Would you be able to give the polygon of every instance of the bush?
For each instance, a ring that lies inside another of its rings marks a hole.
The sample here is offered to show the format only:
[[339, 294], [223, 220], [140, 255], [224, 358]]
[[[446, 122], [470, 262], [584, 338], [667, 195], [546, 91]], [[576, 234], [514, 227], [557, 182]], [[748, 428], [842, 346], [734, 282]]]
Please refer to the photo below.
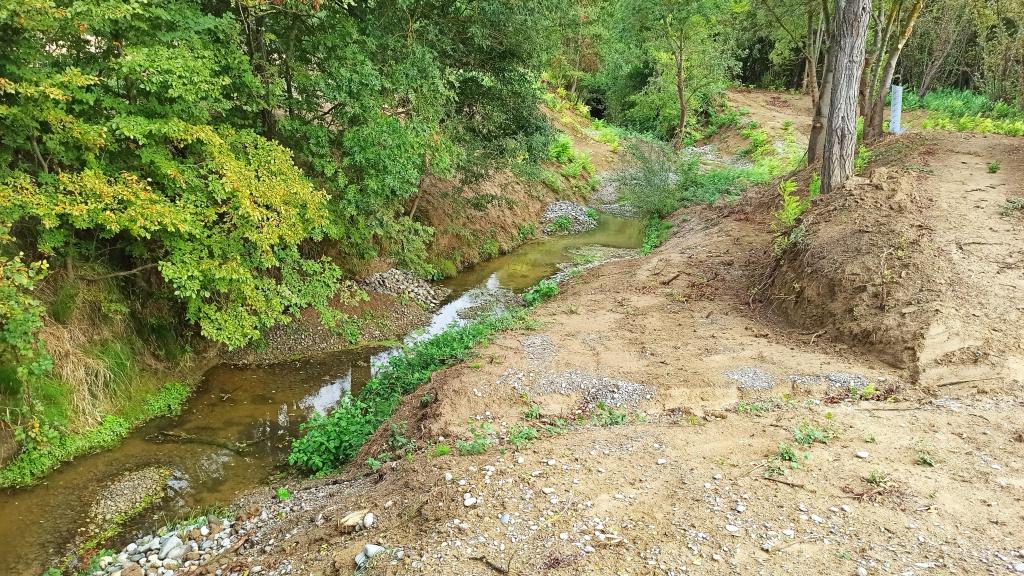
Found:
[[630, 158], [629, 167], [611, 176], [611, 180], [617, 184], [622, 196], [646, 218], [654, 217], [663, 218], [683, 206], [695, 203], [712, 203], [724, 195], [733, 195], [738, 192], [742, 173], [732, 169], [701, 171], [699, 157], [676, 153], [664, 145], [647, 142], [640, 143], [633, 141], [626, 148]]
[[552, 280], [543, 280], [529, 289], [523, 296], [524, 301], [528, 306], [533, 307], [553, 297], [558, 294], [559, 290], [558, 284]]
[[414, 391], [436, 371], [466, 359], [473, 347], [497, 331], [517, 328], [525, 324], [525, 313], [513, 312], [449, 328], [429, 339], [419, 342], [388, 361], [355, 397], [345, 396], [335, 409], [327, 415], [315, 414], [301, 426], [303, 436], [293, 441], [288, 463], [318, 474], [334, 470], [354, 459], [363, 445], [379, 426], [388, 419], [406, 395]]

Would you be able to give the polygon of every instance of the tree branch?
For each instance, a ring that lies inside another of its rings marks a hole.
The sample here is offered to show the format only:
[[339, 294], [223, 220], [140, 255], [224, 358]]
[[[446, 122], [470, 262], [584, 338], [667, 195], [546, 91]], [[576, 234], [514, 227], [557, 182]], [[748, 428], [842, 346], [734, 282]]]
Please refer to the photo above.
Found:
[[94, 276], [81, 275], [82, 278], [91, 281], [95, 281], [117, 277], [132, 275], [147, 269], [150, 269], [158, 266], [158, 263], [152, 263], [140, 266], [131, 270], [116, 272], [104, 275]]

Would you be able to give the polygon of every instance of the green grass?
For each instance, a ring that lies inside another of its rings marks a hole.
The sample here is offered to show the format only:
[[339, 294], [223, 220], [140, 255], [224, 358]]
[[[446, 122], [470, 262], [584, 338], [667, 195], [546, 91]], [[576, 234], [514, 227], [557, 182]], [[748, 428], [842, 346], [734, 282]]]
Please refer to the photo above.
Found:
[[136, 427], [146, 421], [158, 417], [178, 414], [191, 392], [191, 387], [179, 382], [170, 382], [142, 401], [127, 407], [120, 414], [104, 416], [99, 426], [84, 432], [68, 434], [53, 434], [48, 442], [31, 445], [0, 471], [0, 487], [21, 487], [30, 485], [56, 468], [61, 464], [82, 455], [97, 452], [114, 446], [124, 438]]
[[524, 311], [516, 311], [449, 328], [431, 338], [416, 344], [388, 361], [355, 397], [346, 396], [331, 413], [325, 416], [317, 414], [302, 425], [303, 436], [293, 441], [288, 461], [292, 465], [316, 474], [324, 474], [337, 469], [353, 459], [366, 441], [382, 423], [388, 420], [405, 395], [412, 393], [436, 371], [466, 360], [474, 347], [486, 341], [497, 331], [521, 328], [529, 324]]
[[985, 133], [995, 133], [1013, 136], [1024, 136], [1024, 110], [1014, 105], [990, 100], [986, 96], [968, 91], [951, 89], [941, 89], [930, 92], [922, 99], [911, 93], [904, 96], [904, 110], [924, 109], [928, 111], [928, 116], [922, 124], [924, 128]]
[[987, 164], [987, 172], [991, 174], [998, 173], [1001, 167], [1000, 163], [998, 161], [994, 161]]

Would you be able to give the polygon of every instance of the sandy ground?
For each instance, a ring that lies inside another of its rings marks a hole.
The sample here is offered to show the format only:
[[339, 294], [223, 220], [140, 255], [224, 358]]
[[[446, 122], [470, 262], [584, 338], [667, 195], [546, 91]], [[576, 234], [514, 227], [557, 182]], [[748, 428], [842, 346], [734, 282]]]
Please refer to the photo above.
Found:
[[[1020, 194], [1024, 170], [1019, 139], [931, 133], [862, 176], [851, 188], [822, 203], [818, 220], [808, 221], [805, 256], [817, 245], [848, 250], [850, 267], [878, 261], [893, 240], [906, 232], [908, 257], [879, 283], [857, 287], [844, 263], [821, 269], [795, 257], [779, 269], [787, 274], [830, 274], [831, 292], [795, 289], [788, 308], [759, 297], [773, 240], [767, 218], [774, 190], [752, 191], [737, 204], [678, 212], [672, 238], [649, 257], [611, 262], [570, 281], [559, 296], [536, 309], [537, 329], [503, 334], [469, 361], [437, 375], [394, 416], [420, 445], [469, 436], [469, 429], [489, 423], [493, 443], [484, 455], [432, 457], [426, 449], [370, 475], [359, 464], [339, 478], [294, 485], [289, 503], [276, 503], [267, 492], [254, 494], [239, 506], [270, 510], [271, 519], [250, 531], [246, 545], [217, 564], [226, 571], [309, 574], [350, 574], [357, 568], [353, 559], [368, 542], [386, 547], [364, 571], [368, 574], [991, 574], [1024, 572], [1024, 405], [1021, 305], [1023, 217], [1002, 214], [1007, 198]], [[799, 97], [747, 91], [738, 98], [770, 132], [792, 117], [799, 132], [806, 119]], [[337, 526], [340, 517], [357, 509], [372, 509], [378, 521], [368, 530], [351, 534]], [[843, 330], [846, 322], [885, 324], [887, 340], [864, 341], [871, 330]], [[540, 438], [517, 447], [509, 440], [528, 425]], [[909, 346], [907, 355], [885, 353], [884, 346]], [[1002, 163], [997, 174], [985, 170], [992, 160]], [[426, 393], [437, 398], [427, 406], [419, 401]], [[808, 323], [793, 315], [810, 310]]]

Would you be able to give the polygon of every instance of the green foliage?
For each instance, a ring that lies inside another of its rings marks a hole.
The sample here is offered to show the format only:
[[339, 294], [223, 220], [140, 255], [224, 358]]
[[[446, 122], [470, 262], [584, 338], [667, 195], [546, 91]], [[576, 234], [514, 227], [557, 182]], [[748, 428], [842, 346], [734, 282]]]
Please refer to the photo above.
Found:
[[[732, 11], [740, 5], [712, 0], [693, 2], [650, 2], [642, 0], [623, 0], [604, 4], [599, 18], [594, 18], [592, 37], [587, 39], [596, 47], [599, 68], [580, 72], [585, 88], [604, 104], [605, 117], [626, 128], [665, 140], [692, 141], [701, 135], [700, 125], [708, 122], [722, 106], [722, 95], [737, 67], [733, 35], [726, 26]], [[677, 96], [676, 57], [682, 59], [683, 103]], [[685, 106], [686, 120], [684, 133], [676, 133]]]
[[649, 254], [656, 248], [664, 243], [668, 238], [672, 225], [654, 216], [650, 216], [645, 225], [642, 245], [640, 251], [641, 256]]
[[79, 434], [63, 434], [34, 420], [26, 427], [18, 429], [18, 440], [23, 448], [21, 453], [0, 471], [0, 487], [17, 487], [29, 485], [61, 464], [78, 456], [106, 449], [120, 441], [135, 427], [152, 418], [179, 414], [190, 392], [186, 384], [171, 382], [162, 387], [138, 408], [121, 415], [106, 415], [99, 426]]
[[772, 228], [776, 234], [775, 247], [776, 253], [780, 254], [803, 237], [804, 229], [802, 224], [798, 225], [799, 220], [811, 206], [813, 201], [820, 193], [821, 181], [817, 174], [814, 174], [808, 188], [808, 194], [802, 198], [796, 195], [796, 183], [791, 180], [785, 180], [779, 184], [779, 189], [781, 201], [780, 206], [772, 215]]
[[998, 161], [994, 161], [987, 164], [987, 172], [991, 174], [998, 173], [1001, 167], [1000, 163]]
[[[537, 163], [546, 157], [550, 130], [537, 105], [536, 77], [559, 38], [552, 33], [553, 13], [548, 2], [513, 5], [495, 0], [475, 2], [472, 11], [457, 3], [245, 2], [231, 6], [176, 0], [160, 3], [26, 0], [1, 10], [0, 134], [0, 242], [44, 259], [92, 264], [137, 277], [138, 298], [172, 301], [176, 324], [195, 323], [205, 337], [235, 348], [253, 341], [269, 327], [286, 322], [303, 308], [315, 308], [328, 328], [351, 335], [351, 325], [333, 305], [351, 303], [358, 295], [339, 269], [382, 255], [426, 276], [435, 272], [424, 255], [433, 230], [409, 216], [408, 204], [425, 176], [476, 178], [496, 167]], [[24, 262], [5, 249], [0, 261], [5, 336], [0, 341], [1, 364], [26, 374], [46, 372], [45, 351], [35, 339], [38, 303], [30, 297], [31, 287], [45, 272], [45, 262]], [[58, 293], [49, 312], [59, 322], [74, 312], [71, 292]], [[410, 10], [416, 14], [415, 34], [409, 26]]]
[[601, 426], [611, 426], [620, 425], [626, 423], [628, 419], [628, 415], [625, 411], [617, 410], [601, 401], [597, 404], [593, 419], [595, 423]]
[[928, 115], [922, 124], [923, 128], [986, 133], [995, 133], [1013, 136], [1024, 136], [1024, 112], [1021, 108], [998, 101], [991, 100], [984, 95], [965, 90], [941, 89], [931, 91], [922, 100], [915, 94], [905, 94], [904, 105], [905, 110], [922, 109], [929, 111]]
[[547, 228], [547, 232], [554, 234], [566, 234], [572, 229], [572, 220], [565, 216], [559, 216], [550, 223]]
[[874, 470], [869, 473], [869, 475], [864, 479], [870, 484], [879, 488], [887, 487], [891, 481], [891, 477], [888, 473], [878, 470]]
[[289, 458], [290, 464], [314, 473], [327, 473], [352, 460], [365, 442], [381, 424], [389, 418], [406, 394], [412, 393], [436, 371], [466, 359], [474, 346], [487, 338], [496, 331], [517, 328], [525, 324], [525, 316], [521, 313], [510, 313], [501, 316], [483, 319], [464, 325], [451, 327], [431, 338], [416, 344], [388, 361], [355, 397], [345, 396], [329, 415], [314, 414], [302, 427], [303, 436], [293, 441]]
[[517, 232], [517, 238], [519, 242], [524, 242], [532, 238], [536, 235], [537, 229], [536, 224], [532, 222], [528, 222], [520, 225]]
[[485, 453], [493, 441], [493, 427], [489, 422], [485, 422], [477, 426], [472, 426], [468, 429], [472, 439], [467, 441], [461, 439], [456, 441], [456, 449], [460, 455], [477, 455]]
[[523, 294], [523, 298], [528, 307], [533, 307], [557, 295], [559, 291], [558, 284], [552, 280], [542, 280], [528, 290]]
[[548, 158], [556, 162], [562, 166], [561, 176], [572, 179], [581, 177], [584, 173], [593, 174], [594, 169], [588, 156], [583, 152], [574, 149], [571, 138], [564, 134], [559, 134], [553, 139], [548, 152]]
[[773, 403], [765, 401], [760, 401], [748, 402], [742, 401], [737, 404], [735, 409], [737, 413], [744, 414], [760, 414], [772, 411], [776, 407]]
[[821, 443], [826, 444], [835, 435], [831, 430], [820, 428], [808, 422], [803, 422], [796, 427], [793, 431], [794, 440], [801, 446], [807, 447], [814, 443]]
[[523, 417], [528, 420], [538, 420], [541, 416], [540, 407], [536, 404], [530, 404], [529, 408], [523, 413]]
[[508, 436], [508, 442], [518, 449], [539, 438], [539, 432], [533, 427], [516, 425], [510, 429]]
[[1009, 215], [1016, 213], [1024, 212], [1024, 197], [1015, 197], [1008, 199], [1003, 211], [1003, 215]]
[[928, 467], [934, 467], [935, 465], [934, 459], [929, 451], [924, 449], [919, 449], [916, 455], [915, 462], [920, 465]]
[[437, 443], [432, 449], [430, 453], [433, 457], [440, 457], [448, 455], [451, 453], [451, 448], [447, 444], [441, 443]]
[[785, 462], [789, 462], [795, 468], [798, 463], [798, 457], [793, 447], [785, 443], [780, 443], [776, 455], [779, 460]]
[[286, 487], [279, 487], [276, 491], [275, 495], [278, 500], [283, 502], [289, 500], [292, 495]]
[[698, 203], [712, 203], [722, 196], [735, 196], [741, 189], [742, 172], [731, 169], [701, 171], [699, 157], [674, 152], [666, 146], [657, 143], [631, 141], [626, 148], [629, 158], [629, 167], [609, 177], [617, 185], [623, 198], [638, 210], [644, 218], [656, 217], [663, 218], [683, 206]]
[[854, 173], [858, 174], [862, 173], [870, 161], [873, 153], [865, 146], [860, 146], [858, 149], [854, 159]]

